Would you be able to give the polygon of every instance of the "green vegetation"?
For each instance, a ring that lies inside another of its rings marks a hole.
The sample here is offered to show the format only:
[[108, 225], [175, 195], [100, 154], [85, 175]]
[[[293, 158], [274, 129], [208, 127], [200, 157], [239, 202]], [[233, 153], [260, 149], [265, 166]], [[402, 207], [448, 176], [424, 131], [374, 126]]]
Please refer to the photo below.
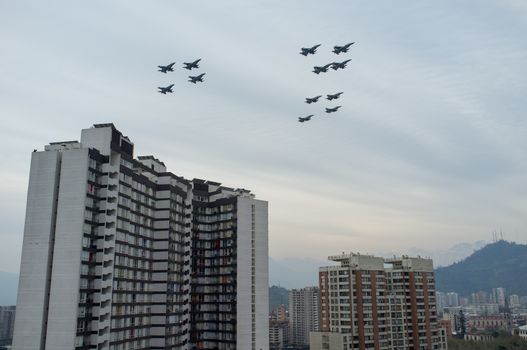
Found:
[[488, 245], [477, 251], [465, 259], [447, 267], [436, 269], [436, 290], [446, 292], [455, 291], [461, 295], [466, 296], [481, 290], [490, 292], [492, 288], [501, 287], [506, 288], [508, 294], [527, 295], [527, 279], [517, 277], [527, 275], [527, 245], [511, 243], [502, 240]]
[[490, 341], [467, 341], [459, 339], [448, 339], [448, 349], [451, 350], [527, 350], [527, 341], [522, 339], [517, 336], [512, 336], [505, 333], [502, 333]]

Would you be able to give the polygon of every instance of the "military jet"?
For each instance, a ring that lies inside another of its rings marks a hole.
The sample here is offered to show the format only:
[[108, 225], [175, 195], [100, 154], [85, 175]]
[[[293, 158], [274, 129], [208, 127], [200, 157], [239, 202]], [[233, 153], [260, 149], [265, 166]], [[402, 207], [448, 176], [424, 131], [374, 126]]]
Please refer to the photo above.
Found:
[[307, 121], [311, 121], [309, 120], [315, 115], [309, 115], [305, 117], [300, 117], [299, 116], [298, 121], [302, 123]]
[[164, 66], [158, 66], [159, 70], [157, 71], [161, 72], [166, 73], [169, 71], [173, 72], [173, 65], [176, 63], [174, 62], [168, 65]]
[[343, 92], [338, 92], [340, 93], [331, 94], [327, 94], [327, 100], [332, 101], [330, 100], [338, 99]]
[[310, 48], [301, 48], [301, 50], [300, 54], [306, 56], [310, 54], [314, 55], [315, 54], [318, 47], [322, 45], [320, 44], [318, 44]]
[[308, 104], [314, 103], [318, 102], [318, 101], [321, 96], [321, 95], [318, 96], [310, 98], [306, 98], [306, 101], [304, 101]]
[[333, 108], [326, 108], [326, 113], [331, 113], [336, 112], [340, 107], [341, 109], [341, 106], [337, 106]]
[[197, 76], [189, 76], [189, 82], [196, 84], [198, 82], [203, 82], [203, 76], [207, 73], [203, 73]]
[[333, 52], [338, 55], [339, 54], [344, 52], [345, 53], [349, 51], [350, 46], [354, 44], [354, 41], [343, 46], [334, 46]]
[[347, 63], [351, 61], [351, 59], [349, 59], [344, 61], [339, 63], [340, 62], [334, 62], [331, 64], [331, 68], [334, 70], [342, 69], [346, 68]]
[[333, 63], [330, 63], [324, 66], [314, 66], [314, 68], [313, 72], [316, 74], [320, 74], [322, 72], [326, 73], [327, 72], [329, 67], [333, 65]]
[[163, 94], [172, 93], [173, 93], [172, 89], [174, 85], [175, 84], [172, 84], [166, 87], [158, 87], [159, 91], [158, 92]]
[[201, 60], [201, 58], [189, 63], [184, 62], [184, 68], [188, 70], [190, 70], [194, 68], [199, 68], [199, 63]]

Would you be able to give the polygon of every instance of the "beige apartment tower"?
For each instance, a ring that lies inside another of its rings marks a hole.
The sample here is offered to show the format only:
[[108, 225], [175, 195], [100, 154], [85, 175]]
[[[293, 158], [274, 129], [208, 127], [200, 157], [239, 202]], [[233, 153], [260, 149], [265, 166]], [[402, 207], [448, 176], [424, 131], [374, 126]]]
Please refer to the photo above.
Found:
[[374, 350], [424, 350], [447, 349], [438, 334], [435, 301], [435, 282], [432, 261], [428, 259], [403, 257], [391, 259], [351, 253], [332, 256], [328, 259], [340, 263], [340, 265], [319, 268], [320, 301], [320, 332], [311, 332], [310, 337], [310, 350], [339, 350], [343, 349]]

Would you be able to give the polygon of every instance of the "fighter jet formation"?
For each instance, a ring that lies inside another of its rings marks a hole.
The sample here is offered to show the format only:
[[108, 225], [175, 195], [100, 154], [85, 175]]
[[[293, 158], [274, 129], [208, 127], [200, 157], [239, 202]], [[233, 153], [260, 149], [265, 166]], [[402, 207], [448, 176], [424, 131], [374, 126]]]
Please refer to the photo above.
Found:
[[[191, 62], [183, 62], [183, 68], [188, 70], [197, 69], [199, 68], [199, 64], [201, 60], [201, 57]], [[173, 62], [167, 65], [158, 65], [158, 71], [166, 74], [168, 72], [174, 72], [174, 68], [175, 62]], [[202, 73], [195, 76], [188, 76], [189, 80], [188, 81], [194, 84], [198, 82], [204, 82], [203, 78], [206, 73]], [[172, 84], [165, 87], [158, 87], [158, 92], [165, 95], [168, 93], [173, 93], [172, 87], [176, 84]]]
[[[330, 67], [333, 71], [342, 70], [346, 68], [351, 59], [347, 59], [340, 62], [331, 62], [324, 65], [320, 65], [314, 66], [312, 72], [318, 75], [322, 73], [327, 73]], [[335, 45], [333, 48], [332, 52], [337, 55], [348, 52], [350, 48], [356, 42], [351, 42], [341, 46]], [[314, 55], [317, 53], [317, 49], [322, 45], [320, 43], [311, 47], [302, 47], [300, 53], [302, 56]], [[326, 94], [326, 100], [331, 101], [339, 99], [344, 92], [339, 92]], [[313, 104], [318, 102], [322, 95], [318, 95], [314, 97], [305, 97], [305, 103], [309, 104]], [[336, 112], [343, 106], [340, 105], [332, 107], [325, 107], [325, 113], [330, 114]], [[302, 123], [312, 120], [310, 119], [316, 115], [311, 114], [305, 117], [299, 117], [298, 122]]]

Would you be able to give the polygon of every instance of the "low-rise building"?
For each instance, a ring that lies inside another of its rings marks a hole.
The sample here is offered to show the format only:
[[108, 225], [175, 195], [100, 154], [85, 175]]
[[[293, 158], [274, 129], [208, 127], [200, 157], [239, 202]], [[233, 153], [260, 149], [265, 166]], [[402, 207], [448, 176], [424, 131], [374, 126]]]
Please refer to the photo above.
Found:
[[504, 330], [506, 331], [511, 329], [511, 322], [510, 318], [505, 315], [490, 315], [488, 316], [471, 316], [467, 321], [467, 330], [476, 330], [480, 331], [493, 330]]
[[465, 333], [464, 338], [464, 340], [471, 341], [489, 341], [493, 339], [493, 337], [491, 333], [480, 331], [472, 331], [474, 332], [469, 332]]
[[520, 338], [527, 340], [527, 325], [523, 325], [525, 326], [520, 326], [518, 329], [518, 334]]

